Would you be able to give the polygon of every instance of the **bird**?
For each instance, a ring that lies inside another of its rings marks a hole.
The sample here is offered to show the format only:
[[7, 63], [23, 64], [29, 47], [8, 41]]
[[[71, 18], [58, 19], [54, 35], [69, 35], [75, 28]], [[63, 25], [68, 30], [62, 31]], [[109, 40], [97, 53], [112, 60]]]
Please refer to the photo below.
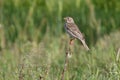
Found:
[[64, 27], [66, 31], [69, 35], [71, 37], [70, 41], [70, 45], [74, 39], [76, 39], [80, 40], [87, 51], [89, 51], [90, 50], [85, 41], [85, 39], [83, 35], [76, 24], [75, 23], [72, 17], [65, 17], [64, 20], [65, 20], [65, 24]]

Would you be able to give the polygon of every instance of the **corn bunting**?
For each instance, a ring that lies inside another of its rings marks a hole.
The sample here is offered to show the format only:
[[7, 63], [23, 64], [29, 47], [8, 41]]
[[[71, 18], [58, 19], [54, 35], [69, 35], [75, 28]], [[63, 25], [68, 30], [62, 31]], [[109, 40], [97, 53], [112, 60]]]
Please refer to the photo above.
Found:
[[66, 17], [64, 18], [65, 22], [65, 26], [64, 26], [67, 33], [70, 35], [71, 39], [70, 40], [70, 45], [75, 38], [76, 38], [80, 40], [85, 48], [87, 49], [85, 50], [89, 50], [89, 49], [85, 41], [83, 34], [82, 34], [77, 26], [74, 21], [73, 18], [69, 17]]

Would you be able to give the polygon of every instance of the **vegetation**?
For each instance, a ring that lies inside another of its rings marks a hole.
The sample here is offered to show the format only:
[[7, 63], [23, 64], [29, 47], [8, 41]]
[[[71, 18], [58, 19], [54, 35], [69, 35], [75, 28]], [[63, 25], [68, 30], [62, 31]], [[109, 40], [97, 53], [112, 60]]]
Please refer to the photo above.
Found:
[[67, 36], [63, 27], [64, 26], [64, 22], [63, 18], [66, 16], [70, 16], [73, 17], [77, 25], [79, 25], [80, 30], [84, 33], [87, 43], [90, 47], [90, 52], [86, 52], [79, 41], [75, 40], [74, 44], [72, 47], [72, 56], [69, 60], [68, 67], [67, 65], [67, 70], [65, 73], [65, 80], [120, 80], [120, 62], [119, 56], [120, 52], [118, 50], [120, 47], [120, 24], [119, 20], [120, 16], [120, 1], [118, 0], [61, 0], [0, 0], [0, 66], [0, 80], [39, 80], [43, 79], [44, 80], [58, 80], [61, 78], [61, 74], [64, 66], [65, 56], [66, 49], [68, 45], [69, 37]]

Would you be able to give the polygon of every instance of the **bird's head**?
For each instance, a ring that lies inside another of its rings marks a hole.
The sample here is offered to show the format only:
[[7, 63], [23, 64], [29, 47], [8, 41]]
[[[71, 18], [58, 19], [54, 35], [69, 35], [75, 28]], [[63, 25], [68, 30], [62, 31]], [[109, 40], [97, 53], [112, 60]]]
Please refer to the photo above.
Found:
[[74, 23], [74, 21], [72, 17], [65, 17], [64, 19], [66, 23]]

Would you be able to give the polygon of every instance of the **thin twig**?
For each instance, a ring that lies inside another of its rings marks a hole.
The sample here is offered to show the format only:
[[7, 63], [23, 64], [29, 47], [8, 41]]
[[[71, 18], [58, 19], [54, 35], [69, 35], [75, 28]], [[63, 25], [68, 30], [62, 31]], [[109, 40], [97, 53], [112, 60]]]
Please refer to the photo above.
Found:
[[24, 67], [24, 64], [21, 64], [21, 67], [19, 75], [19, 80], [25, 80], [23, 79], [24, 77], [23, 71]]
[[66, 49], [65, 61], [64, 67], [62, 72], [61, 79], [62, 80], [64, 80], [64, 76], [67, 69], [67, 67], [69, 59], [70, 51], [70, 47], [67, 51]]

